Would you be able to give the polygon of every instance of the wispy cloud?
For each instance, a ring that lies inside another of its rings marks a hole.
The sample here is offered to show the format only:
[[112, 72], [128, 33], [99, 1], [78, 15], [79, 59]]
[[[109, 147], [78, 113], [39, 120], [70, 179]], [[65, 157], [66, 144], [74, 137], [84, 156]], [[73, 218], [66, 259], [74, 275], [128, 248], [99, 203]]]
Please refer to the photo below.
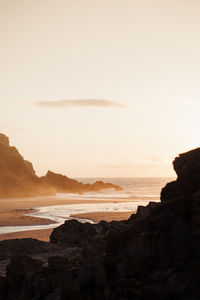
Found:
[[53, 108], [62, 108], [67, 107], [65, 108], [78, 107], [109, 107], [107, 108], [114, 107], [124, 107], [126, 106], [122, 104], [117, 102], [113, 102], [108, 100], [96, 99], [80, 99], [76, 100], [64, 100], [50, 101], [46, 101], [36, 102], [35, 104], [39, 106]]
[[164, 160], [160, 157], [148, 155], [147, 158], [152, 161], [155, 162], [161, 162]]

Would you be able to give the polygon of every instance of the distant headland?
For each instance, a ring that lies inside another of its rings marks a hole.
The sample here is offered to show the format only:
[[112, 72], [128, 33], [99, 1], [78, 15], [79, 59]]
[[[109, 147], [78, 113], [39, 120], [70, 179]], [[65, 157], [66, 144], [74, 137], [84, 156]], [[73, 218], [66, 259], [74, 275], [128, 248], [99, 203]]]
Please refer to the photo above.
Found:
[[15, 147], [10, 146], [9, 139], [6, 135], [0, 133], [0, 197], [21, 197], [30, 196], [49, 195], [53, 195], [57, 193], [80, 193], [96, 191], [112, 188], [116, 190], [121, 190], [120, 187], [111, 183], [105, 183], [101, 181], [97, 181], [92, 184], [84, 184], [76, 180], [60, 174], [57, 174], [51, 171], [47, 172], [46, 176], [40, 177], [37, 176], [33, 167], [32, 163], [28, 161], [23, 158]]

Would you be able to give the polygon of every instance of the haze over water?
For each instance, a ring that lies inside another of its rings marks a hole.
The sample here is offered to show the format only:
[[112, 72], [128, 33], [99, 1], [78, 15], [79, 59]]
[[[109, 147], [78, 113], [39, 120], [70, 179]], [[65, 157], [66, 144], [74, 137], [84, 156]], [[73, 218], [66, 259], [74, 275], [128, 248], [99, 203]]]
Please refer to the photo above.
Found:
[[91, 195], [82, 195], [83, 198], [88, 198], [88, 196], [99, 199], [124, 199], [128, 200], [132, 199], [138, 201], [143, 200], [148, 201], [155, 200], [159, 200], [160, 196], [160, 192], [162, 188], [166, 185], [166, 183], [171, 181], [174, 179], [171, 177], [161, 177], [157, 178], [153, 177], [151, 178], [95, 178], [77, 179], [85, 183], [92, 183], [96, 181], [112, 182], [112, 183], [120, 186], [124, 189], [118, 192], [110, 190], [111, 191], [102, 191], [97, 194], [91, 193]]
[[[91, 183], [97, 180], [101, 180], [105, 182], [110, 182], [121, 186], [124, 190], [117, 192], [112, 190], [112, 189], [99, 192], [93, 192], [81, 194], [59, 194], [56, 196], [52, 196], [55, 200], [56, 204], [56, 198], [71, 199], [83, 201], [83, 204], [57, 205], [37, 208], [35, 212], [27, 214], [35, 217], [51, 219], [52, 221], [57, 222], [57, 224], [30, 226], [8, 226], [0, 227], [0, 233], [7, 233], [24, 231], [29, 230], [34, 230], [52, 228], [59, 226], [66, 220], [72, 219], [71, 215], [92, 212], [132, 212], [134, 213], [139, 205], [147, 205], [150, 201], [154, 201], [158, 202], [160, 197], [160, 192], [167, 182], [171, 181], [173, 178], [89, 178], [85, 179], [78, 179], [85, 183]], [[99, 203], [84, 203], [85, 200], [98, 200]], [[93, 222], [87, 219], [77, 219], [82, 222]]]

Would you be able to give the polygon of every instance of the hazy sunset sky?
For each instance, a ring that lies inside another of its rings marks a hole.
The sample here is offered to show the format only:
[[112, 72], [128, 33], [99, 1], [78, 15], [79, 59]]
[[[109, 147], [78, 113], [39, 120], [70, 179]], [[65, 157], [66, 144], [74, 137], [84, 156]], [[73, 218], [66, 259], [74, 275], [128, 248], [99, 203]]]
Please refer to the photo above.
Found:
[[0, 0], [0, 131], [10, 137], [11, 144], [16, 146], [24, 158], [31, 161], [39, 175], [45, 174], [48, 169], [75, 177], [122, 177], [175, 176], [170, 163], [177, 154], [199, 146], [200, 132], [200, 0], [194, 0], [38, 0]]

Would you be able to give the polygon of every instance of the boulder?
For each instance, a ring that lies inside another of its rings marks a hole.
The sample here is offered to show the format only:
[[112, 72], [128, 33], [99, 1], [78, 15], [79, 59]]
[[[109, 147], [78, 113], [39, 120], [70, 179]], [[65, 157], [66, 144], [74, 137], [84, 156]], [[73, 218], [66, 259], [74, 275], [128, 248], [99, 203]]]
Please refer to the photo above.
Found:
[[193, 150], [179, 155], [173, 162], [174, 170], [176, 171], [177, 175], [178, 176], [176, 181], [167, 184], [165, 188], [162, 189], [161, 196], [161, 201], [165, 201], [174, 197], [180, 196], [191, 195], [195, 193], [195, 192], [199, 193], [200, 189], [200, 175], [199, 177], [200, 171], [200, 148], [198, 148]]
[[[176, 181], [167, 185], [162, 191], [160, 203], [150, 203], [145, 207], [140, 206], [135, 214], [127, 220], [116, 222], [101, 222], [97, 224], [82, 224], [75, 220], [68, 221], [53, 231], [50, 245], [58, 247], [61, 251], [49, 256], [47, 265], [43, 265], [30, 255], [21, 257], [12, 257], [7, 269], [7, 278], [0, 278], [0, 295], [4, 300], [15, 299], [46, 299], [103, 300], [127, 300], [131, 299], [140, 300], [169, 300], [173, 299], [184, 300], [195, 300], [200, 298], [200, 282], [199, 278], [200, 262], [200, 194], [199, 179], [200, 171], [199, 167], [200, 153], [199, 148], [178, 157], [173, 163], [178, 176]], [[37, 247], [33, 250], [38, 252]]]

